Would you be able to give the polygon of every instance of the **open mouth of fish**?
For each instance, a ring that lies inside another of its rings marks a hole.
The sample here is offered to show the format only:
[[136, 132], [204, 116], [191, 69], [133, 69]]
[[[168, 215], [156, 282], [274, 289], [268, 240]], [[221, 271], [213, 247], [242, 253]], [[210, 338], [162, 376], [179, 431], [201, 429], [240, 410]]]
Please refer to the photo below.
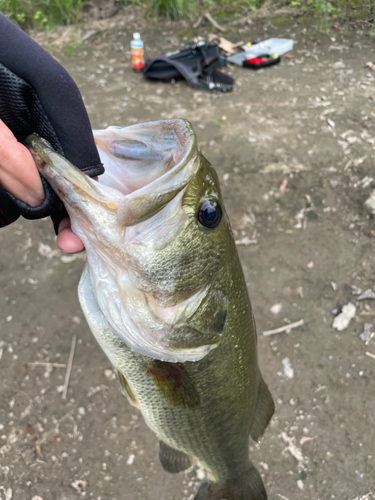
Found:
[[105, 130], [94, 131], [94, 136], [105, 170], [98, 182], [88, 177], [52, 149], [46, 141], [36, 136], [29, 136], [27, 141], [39, 170], [63, 202], [71, 218], [73, 231], [79, 236], [85, 245], [91, 286], [96, 303], [91, 306], [99, 308], [106, 318], [113, 332], [134, 351], [156, 359], [175, 362], [202, 359], [215, 345], [215, 341], [194, 341], [194, 332], [188, 332], [188, 337], [193, 340], [180, 344], [168, 340], [172, 329], [188, 330], [189, 319], [206, 299], [209, 291], [209, 285], [177, 297], [173, 288], [173, 268], [168, 271], [170, 278], [158, 278], [160, 269], [148, 265], [155, 253], [166, 249], [189, 223], [192, 214], [183, 204], [184, 193], [200, 166], [200, 157], [197, 150], [195, 134], [187, 120], [175, 119], [131, 126], [126, 128], [110, 127]]

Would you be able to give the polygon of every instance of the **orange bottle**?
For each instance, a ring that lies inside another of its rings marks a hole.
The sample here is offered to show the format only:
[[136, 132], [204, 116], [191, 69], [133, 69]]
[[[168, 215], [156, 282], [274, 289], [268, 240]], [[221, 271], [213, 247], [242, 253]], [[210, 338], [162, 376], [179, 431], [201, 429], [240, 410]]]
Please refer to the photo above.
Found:
[[133, 70], [136, 72], [141, 72], [144, 66], [143, 47], [143, 42], [140, 37], [140, 33], [134, 33], [133, 35], [133, 39], [131, 42], [131, 58]]

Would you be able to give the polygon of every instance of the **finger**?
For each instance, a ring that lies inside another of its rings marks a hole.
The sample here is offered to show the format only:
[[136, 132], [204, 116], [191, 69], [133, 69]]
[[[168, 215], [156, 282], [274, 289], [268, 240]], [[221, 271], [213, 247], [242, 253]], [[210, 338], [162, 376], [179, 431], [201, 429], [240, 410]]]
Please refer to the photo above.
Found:
[[31, 154], [25, 146], [18, 142], [9, 128], [0, 119], [0, 183], [6, 190], [17, 198], [34, 207], [39, 206], [45, 198], [43, 186], [36, 166]]
[[78, 236], [73, 233], [71, 226], [69, 217], [66, 217], [60, 222], [58, 230], [58, 234], [56, 242], [58, 248], [66, 253], [72, 254], [81, 252], [84, 250], [84, 246], [82, 242]]

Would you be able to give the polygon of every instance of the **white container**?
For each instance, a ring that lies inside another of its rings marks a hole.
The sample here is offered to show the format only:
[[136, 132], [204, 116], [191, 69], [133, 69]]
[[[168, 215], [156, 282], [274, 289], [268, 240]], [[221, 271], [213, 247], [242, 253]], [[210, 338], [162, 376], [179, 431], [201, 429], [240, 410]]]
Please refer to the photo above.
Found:
[[289, 39], [273, 38], [254, 44], [248, 44], [243, 47], [246, 53], [247, 59], [249, 59], [249, 56], [256, 57], [264, 54], [280, 56], [292, 50], [293, 48], [293, 40]]
[[140, 37], [140, 33], [134, 33], [133, 35], [133, 39], [130, 44], [131, 46], [131, 58], [133, 70], [136, 72], [141, 72], [144, 66], [143, 47], [143, 42]]

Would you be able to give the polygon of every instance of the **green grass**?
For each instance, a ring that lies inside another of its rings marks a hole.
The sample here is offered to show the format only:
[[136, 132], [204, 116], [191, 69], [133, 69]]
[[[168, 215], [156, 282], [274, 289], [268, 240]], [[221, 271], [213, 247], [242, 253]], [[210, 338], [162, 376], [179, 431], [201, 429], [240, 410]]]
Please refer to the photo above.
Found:
[[[58, 24], [74, 24], [81, 19], [84, 5], [89, 3], [89, 0], [0, 0], [0, 11], [10, 18], [23, 28], [50, 28]], [[148, 6], [148, 15], [170, 19], [190, 19], [198, 16], [201, 11], [213, 11], [218, 18], [247, 10], [254, 11], [261, 6], [264, 0], [118, 0], [121, 5], [135, 4]]]
[[[10, 18], [23, 28], [50, 28], [59, 24], [75, 24], [82, 18], [82, 12], [85, 4], [89, 4], [89, 0], [0, 0], [0, 11]], [[137, 4], [147, 6], [149, 15], [156, 17], [160, 16], [169, 19], [188, 19], [195, 18], [204, 11], [210, 11], [215, 18], [219, 19], [257, 10], [262, 6], [265, 0], [119, 0], [122, 5]], [[321, 31], [329, 31], [333, 21], [337, 19], [347, 22], [358, 20], [367, 25], [370, 34], [375, 35], [375, 0], [290, 0], [289, 6], [299, 6], [303, 15], [311, 15], [318, 21]], [[274, 1], [274, 8], [277, 9], [278, 2]]]
[[329, 32], [332, 25], [333, 21], [338, 20], [345, 24], [352, 21], [358, 21], [366, 24], [370, 34], [375, 34], [375, 0], [291, 0], [290, 7], [299, 6], [303, 14], [312, 15], [318, 22], [320, 30], [325, 32]]
[[17, 24], [23, 28], [37, 28], [52, 27], [58, 24], [71, 24], [75, 23], [80, 19], [83, 7], [83, 0], [0, 0], [0, 11]]
[[150, 0], [146, 3], [149, 5], [149, 13], [154, 16], [161, 16], [170, 19], [174, 20], [183, 18], [188, 19], [192, 18], [194, 14], [198, 11], [198, 5], [196, 1], [188, 0]]

